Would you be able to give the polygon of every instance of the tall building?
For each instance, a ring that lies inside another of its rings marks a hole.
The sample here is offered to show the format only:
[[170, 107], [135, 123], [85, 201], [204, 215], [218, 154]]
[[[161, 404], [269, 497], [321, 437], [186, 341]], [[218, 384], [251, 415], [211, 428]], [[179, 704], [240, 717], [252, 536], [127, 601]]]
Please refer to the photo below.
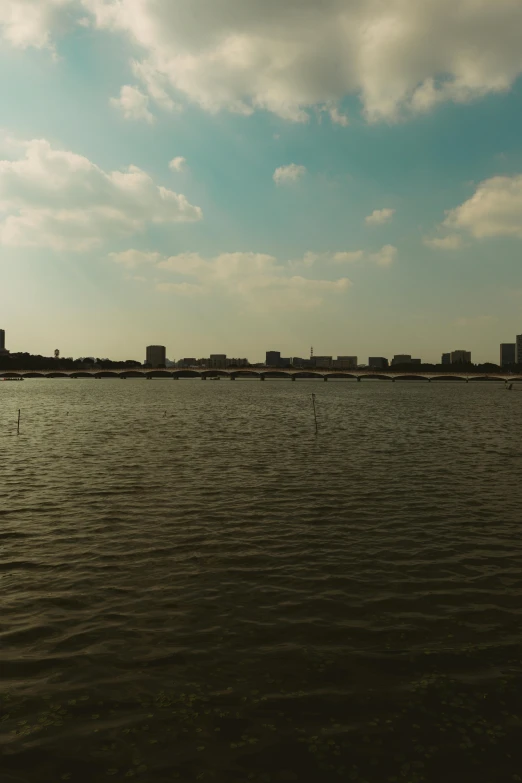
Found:
[[227, 359], [226, 354], [211, 354], [209, 360], [209, 366], [214, 369], [225, 369], [227, 365]]
[[369, 369], [387, 369], [389, 365], [388, 359], [383, 357], [369, 357], [368, 363]]
[[515, 351], [515, 363], [518, 364], [522, 364], [522, 334], [516, 336]]
[[471, 364], [471, 352], [463, 350], [457, 350], [452, 352], [450, 358], [451, 364]]
[[146, 351], [146, 364], [154, 368], [162, 367], [166, 367], [166, 350], [165, 346], [155, 345], [147, 346]]
[[278, 367], [281, 362], [281, 356], [280, 352], [276, 351], [266, 351], [266, 359], [265, 363], [267, 367]]
[[411, 364], [412, 360], [412, 359], [411, 355], [394, 355], [394, 356], [391, 363], [392, 365]]
[[4, 355], [8, 353], [8, 352], [5, 348], [5, 330], [1, 329], [0, 330], [0, 355]]
[[451, 353], [443, 353], [441, 359], [441, 364], [443, 365], [447, 365], [451, 364]]
[[516, 363], [516, 343], [500, 344], [500, 366], [504, 367], [512, 365]]

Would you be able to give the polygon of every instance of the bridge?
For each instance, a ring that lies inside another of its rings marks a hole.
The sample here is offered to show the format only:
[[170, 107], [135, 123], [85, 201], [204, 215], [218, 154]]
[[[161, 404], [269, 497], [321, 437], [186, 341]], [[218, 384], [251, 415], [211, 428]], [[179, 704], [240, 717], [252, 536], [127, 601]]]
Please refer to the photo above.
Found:
[[301, 380], [343, 380], [360, 381], [367, 380], [392, 381], [457, 382], [509, 382], [522, 381], [522, 374], [497, 373], [419, 372], [402, 372], [367, 370], [360, 369], [352, 371], [334, 370], [301, 370], [296, 368], [284, 370], [268, 368], [220, 369], [155, 369], [139, 368], [104, 370], [103, 369], [60, 371], [54, 369], [44, 370], [32, 370], [0, 371], [0, 379], [36, 379], [40, 378], [55, 379], [161, 379], [179, 380], [184, 379], [199, 379], [203, 380], [218, 379], [239, 380], [256, 379], [261, 381], [283, 379], [294, 381]]

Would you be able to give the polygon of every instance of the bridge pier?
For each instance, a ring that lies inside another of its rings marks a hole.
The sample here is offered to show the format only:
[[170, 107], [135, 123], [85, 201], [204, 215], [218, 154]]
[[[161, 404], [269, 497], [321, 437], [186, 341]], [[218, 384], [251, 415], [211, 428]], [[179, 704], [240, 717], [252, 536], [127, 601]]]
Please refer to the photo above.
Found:
[[296, 377], [294, 376], [292, 376], [291, 379], [292, 382], [295, 382], [296, 381]]
[[208, 378], [204, 375], [201, 375], [201, 380], [206, 381], [207, 379]]
[[231, 381], [235, 381], [236, 379], [237, 378], [233, 375], [230, 375], [230, 379]]
[[265, 381], [265, 377], [264, 375], [260, 375], [260, 379], [261, 381]]
[[328, 377], [325, 376], [323, 379], [325, 383], [326, 382], [328, 381]]
[[174, 380], [179, 381], [179, 376], [173, 375], [172, 378]]
[[359, 376], [357, 376], [357, 382], [361, 382], [361, 377]]

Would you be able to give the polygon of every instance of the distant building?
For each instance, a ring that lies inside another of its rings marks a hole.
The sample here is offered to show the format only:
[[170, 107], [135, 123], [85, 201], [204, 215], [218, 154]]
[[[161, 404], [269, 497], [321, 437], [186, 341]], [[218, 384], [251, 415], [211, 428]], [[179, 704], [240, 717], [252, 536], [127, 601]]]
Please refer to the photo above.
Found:
[[411, 355], [394, 355], [391, 364], [394, 365], [411, 364], [412, 360], [412, 359]]
[[188, 357], [182, 359], [177, 362], [177, 366], [181, 368], [186, 368], [193, 367], [197, 366], [197, 359], [193, 357]]
[[166, 366], [166, 350], [165, 346], [155, 345], [147, 346], [146, 351], [146, 364], [151, 367], [162, 367]]
[[331, 368], [332, 364], [332, 356], [314, 356], [311, 360], [313, 366], [320, 368]]
[[510, 343], [508, 344], [500, 344], [500, 366], [504, 367], [512, 365], [516, 363], [516, 343]]
[[276, 351], [266, 351], [266, 361], [265, 363], [267, 367], [279, 367], [281, 360], [281, 356], [280, 352]]
[[441, 359], [441, 364], [443, 365], [447, 365], [451, 364], [451, 353], [443, 353]]
[[422, 364], [422, 360], [419, 358], [412, 358], [411, 360], [411, 364], [416, 366], [420, 366]]
[[216, 369], [226, 369], [227, 359], [226, 354], [211, 354], [209, 361], [209, 367]]
[[5, 356], [9, 354], [9, 352], [5, 347], [5, 330], [1, 329], [0, 330], [0, 356], [5, 354]]
[[467, 364], [471, 363], [471, 352], [463, 350], [457, 350], [452, 352], [451, 353], [450, 359], [452, 364]]
[[226, 359], [226, 366], [229, 367], [245, 367], [249, 366], [249, 364], [248, 359], [244, 358], [232, 358], [230, 359]]
[[368, 363], [369, 369], [388, 369], [389, 365], [388, 359], [383, 357], [369, 357]]
[[307, 368], [312, 367], [312, 362], [310, 359], [306, 359], [298, 357], [292, 357], [291, 362], [291, 366], [298, 368]]
[[518, 364], [522, 364], [522, 334], [516, 336], [515, 351], [515, 363]]
[[333, 367], [336, 369], [356, 369], [357, 367], [358, 360], [357, 356], [338, 356], [337, 359], [333, 360]]

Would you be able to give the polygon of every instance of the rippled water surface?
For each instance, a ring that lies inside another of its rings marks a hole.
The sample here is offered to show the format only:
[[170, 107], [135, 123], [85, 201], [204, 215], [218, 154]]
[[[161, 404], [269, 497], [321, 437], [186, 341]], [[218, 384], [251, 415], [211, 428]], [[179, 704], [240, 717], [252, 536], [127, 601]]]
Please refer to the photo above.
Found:
[[[3, 782], [136, 780], [153, 783], [202, 780], [227, 783], [305, 781], [500, 783], [522, 779], [522, 438], [522, 395], [495, 383], [329, 382], [45, 380], [0, 384], [0, 728]], [[319, 433], [315, 438], [310, 393], [317, 394]], [[21, 431], [16, 435], [17, 409], [21, 408]]]

